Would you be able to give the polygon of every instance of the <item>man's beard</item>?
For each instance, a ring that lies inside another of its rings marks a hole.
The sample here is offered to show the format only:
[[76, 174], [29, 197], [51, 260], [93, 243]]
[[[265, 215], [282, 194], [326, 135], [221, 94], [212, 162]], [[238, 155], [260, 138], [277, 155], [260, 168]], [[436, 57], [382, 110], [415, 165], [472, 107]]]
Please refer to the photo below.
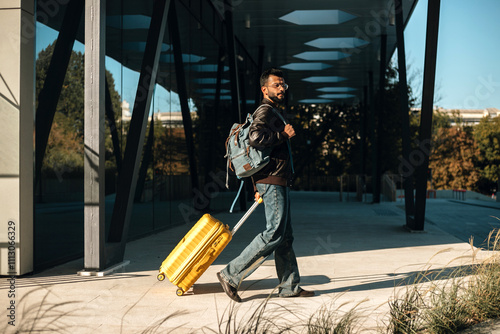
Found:
[[284, 99], [284, 94], [283, 97], [281, 99], [276, 95], [272, 96], [269, 96], [270, 99], [277, 104], [281, 104], [282, 103]]

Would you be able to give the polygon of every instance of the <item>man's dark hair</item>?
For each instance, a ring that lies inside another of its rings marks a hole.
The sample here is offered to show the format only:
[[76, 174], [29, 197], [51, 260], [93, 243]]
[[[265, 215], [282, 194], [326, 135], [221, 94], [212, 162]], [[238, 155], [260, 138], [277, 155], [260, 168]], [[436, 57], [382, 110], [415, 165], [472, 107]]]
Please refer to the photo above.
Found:
[[261, 87], [266, 85], [267, 82], [270, 75], [273, 75], [282, 78], [284, 77], [282, 71], [278, 69], [274, 68], [269, 68], [262, 73], [260, 77], [260, 83]]

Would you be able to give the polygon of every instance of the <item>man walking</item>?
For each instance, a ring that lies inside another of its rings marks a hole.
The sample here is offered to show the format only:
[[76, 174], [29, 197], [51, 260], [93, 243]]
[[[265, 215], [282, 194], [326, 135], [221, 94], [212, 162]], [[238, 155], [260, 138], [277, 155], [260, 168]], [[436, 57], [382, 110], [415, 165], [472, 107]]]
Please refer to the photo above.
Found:
[[276, 271], [280, 283], [278, 293], [280, 297], [313, 297], [315, 292], [303, 290], [299, 285], [300, 279], [295, 253], [292, 246], [293, 236], [290, 213], [289, 185], [292, 175], [292, 166], [288, 140], [296, 135], [292, 126], [284, 123], [277, 107], [284, 101], [285, 93], [288, 87], [284, 80], [282, 71], [274, 68], [263, 71], [260, 81], [264, 107], [260, 107], [253, 115], [254, 119], [249, 131], [250, 144], [258, 149], [271, 148], [270, 161], [264, 168], [253, 176], [256, 191], [255, 195], [256, 199], [262, 197], [265, 208], [266, 224], [266, 229], [257, 235], [241, 254], [229, 263], [217, 276], [226, 294], [234, 301], [242, 302], [237, 292], [241, 281], [252, 273], [274, 252]]

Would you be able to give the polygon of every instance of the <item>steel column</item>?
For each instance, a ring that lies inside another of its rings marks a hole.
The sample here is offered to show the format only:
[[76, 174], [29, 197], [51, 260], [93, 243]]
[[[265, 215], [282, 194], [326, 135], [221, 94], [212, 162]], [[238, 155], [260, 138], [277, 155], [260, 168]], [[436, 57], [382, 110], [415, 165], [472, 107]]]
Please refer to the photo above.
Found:
[[[187, 148], [193, 195], [199, 190], [199, 186], [197, 166], [196, 162], [191, 118], [188, 101], [187, 87], [183, 62], [182, 57], [182, 53], [181, 42], [178, 23], [175, 6], [175, 1], [171, 1], [168, 17], [168, 25], [173, 49], [176, 75], [177, 87], [180, 103]], [[196, 195], [193, 203], [195, 208], [198, 208], [199, 204], [196, 200]]]
[[361, 165], [359, 171], [360, 175], [365, 175], [366, 171], [366, 134], [367, 116], [369, 111], [368, 94], [368, 87], [365, 85], [363, 88], [363, 105], [360, 109], [360, 114], [361, 112], [360, 119], [360, 157]]
[[[401, 128], [402, 144], [402, 155], [403, 161], [409, 161], [409, 157], [411, 152], [409, 117], [409, 110], [408, 91], [405, 52], [404, 30], [403, 9], [402, 0], [395, 0], [396, 30], [398, 57], [398, 66], [399, 80], [400, 98], [401, 118], [402, 124]], [[403, 183], [405, 202], [406, 223], [407, 227], [413, 225], [414, 215], [414, 205], [413, 182], [413, 171], [407, 171], [403, 176]]]
[[374, 126], [375, 128], [373, 142], [373, 152], [372, 150], [373, 158], [372, 172], [373, 196], [373, 203], [380, 203], [381, 175], [381, 162], [380, 158], [381, 154], [381, 149], [380, 140], [383, 135], [382, 129], [382, 122], [381, 118], [384, 113], [385, 78], [386, 62], [387, 34], [382, 34], [381, 37], [379, 73], [378, 105], [374, 109], [375, 113], [374, 118]]
[[105, 131], [105, 34], [106, 1], [94, 0], [85, 0], [85, 43], [86, 47], [85, 58], [85, 81], [84, 94], [85, 98], [84, 137], [84, 267], [87, 271], [102, 270], [105, 266], [105, 141], [104, 135]]
[[217, 67], [216, 84], [216, 88], [214, 104], [214, 118], [217, 119], [217, 115], [220, 104], [221, 89], [222, 81], [222, 77], [224, 69], [224, 59], [225, 61], [224, 49], [221, 47], [219, 47], [218, 62]]
[[[368, 97], [369, 103], [368, 101], [369, 121], [372, 125], [369, 127], [370, 131], [371, 145], [371, 150], [374, 150], [374, 141], [376, 141], [376, 137], [375, 130], [376, 126], [375, 107], [374, 88], [373, 75], [373, 71], [368, 71]], [[374, 180], [371, 181], [372, 191], [372, 200], [373, 202], [374, 184]], [[372, 166], [374, 165], [376, 161], [371, 161]], [[375, 157], [375, 154], [372, 154], [372, 157]], [[373, 171], [374, 167], [372, 167]], [[373, 179], [373, 174], [372, 177]]]
[[424, 71], [421, 114], [421, 118], [419, 136], [419, 148], [422, 152], [423, 162], [416, 168], [416, 185], [415, 218], [414, 224], [410, 228], [414, 230], [424, 230], [427, 183], [427, 174], [429, 162], [433, 106], [435, 83], [436, 63], [438, 39], [440, 4], [440, 0], [435, 0], [428, 3], [426, 42]]
[[[225, 57], [223, 48], [219, 46], [216, 80], [216, 87], [214, 103], [212, 114], [206, 116], [209, 137], [208, 138], [209, 142], [207, 156], [207, 165], [205, 169], [205, 185], [207, 185], [211, 177], [214, 182], [213, 177], [211, 172], [215, 169], [214, 162], [215, 153], [214, 149], [216, 145], [214, 136], [217, 132], [217, 122], [219, 113], [222, 78], [224, 70], [224, 63]], [[207, 203], [206, 210], [210, 210], [212, 194], [216, 190], [211, 187], [206, 186], [206, 199]]]
[[258, 53], [257, 66], [256, 84], [255, 107], [256, 108], [258, 107], [261, 101], [261, 94], [260, 77], [263, 71], [264, 55], [264, 47], [263, 45], [259, 45]]
[[63, 20], [54, 49], [47, 73], [43, 88], [41, 90], [38, 97], [38, 106], [36, 112], [36, 118], [35, 143], [36, 147], [35, 160], [35, 188], [41, 178], [41, 170], [51, 128], [67, 70], [73, 47], [84, 9], [85, 0], [72, 0], [67, 4]]
[[232, 108], [233, 112], [238, 114], [232, 116], [233, 118], [233, 122], [237, 122], [241, 123], [242, 119], [240, 103], [240, 93], [238, 75], [238, 70], [236, 53], [235, 46], [235, 39], [233, 27], [233, 17], [231, 7], [231, 0], [224, 0], [229, 9], [225, 11], [225, 22], [227, 42], [227, 48], [229, 61], [230, 75], [231, 88], [232, 104]]
[[[251, 178], [248, 178], [244, 181], [250, 181], [245, 183], [245, 191], [241, 192], [239, 200], [240, 200], [240, 210], [242, 211], [246, 211], [247, 207], [246, 203], [248, 197], [252, 198], [254, 196], [252, 196], [254, 191], [252, 186], [250, 186], [251, 180]], [[244, 115], [246, 115], [246, 97], [245, 92], [244, 73], [240, 69], [239, 74], [239, 83], [241, 102], [241, 107]]]
[[165, 32], [170, 0], [155, 0], [153, 6], [153, 10], [145, 48], [134, 106], [128, 134], [122, 169], [119, 175], [115, 202], [111, 222], [108, 241], [115, 244], [110, 244], [107, 250], [107, 264], [111, 265], [122, 261], [125, 249], [136, 187], [139, 168], [152, 98], [156, 81], [162, 42]]
[[366, 174], [366, 131], [367, 125], [368, 103], [368, 87], [365, 85], [363, 88], [363, 101], [359, 109], [360, 135], [360, 152], [360, 159], [359, 174], [357, 177], [357, 191], [356, 198], [359, 202], [363, 201], [363, 197], [366, 181], [365, 172]]
[[239, 73], [239, 86], [240, 90], [241, 106], [242, 115], [246, 116], [247, 112], [246, 96], [245, 91], [245, 76], [243, 72], [243, 71], [240, 70]]

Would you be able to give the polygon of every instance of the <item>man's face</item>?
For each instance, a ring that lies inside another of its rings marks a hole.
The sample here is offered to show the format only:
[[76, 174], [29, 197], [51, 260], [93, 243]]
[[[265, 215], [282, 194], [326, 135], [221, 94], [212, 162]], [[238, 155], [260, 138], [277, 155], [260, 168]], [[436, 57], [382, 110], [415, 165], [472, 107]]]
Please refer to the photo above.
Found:
[[285, 87], [287, 87], [283, 78], [273, 75], [269, 75], [266, 85], [262, 87], [263, 92], [265, 97], [269, 98], [269, 99], [278, 104], [284, 102], [285, 92]]

